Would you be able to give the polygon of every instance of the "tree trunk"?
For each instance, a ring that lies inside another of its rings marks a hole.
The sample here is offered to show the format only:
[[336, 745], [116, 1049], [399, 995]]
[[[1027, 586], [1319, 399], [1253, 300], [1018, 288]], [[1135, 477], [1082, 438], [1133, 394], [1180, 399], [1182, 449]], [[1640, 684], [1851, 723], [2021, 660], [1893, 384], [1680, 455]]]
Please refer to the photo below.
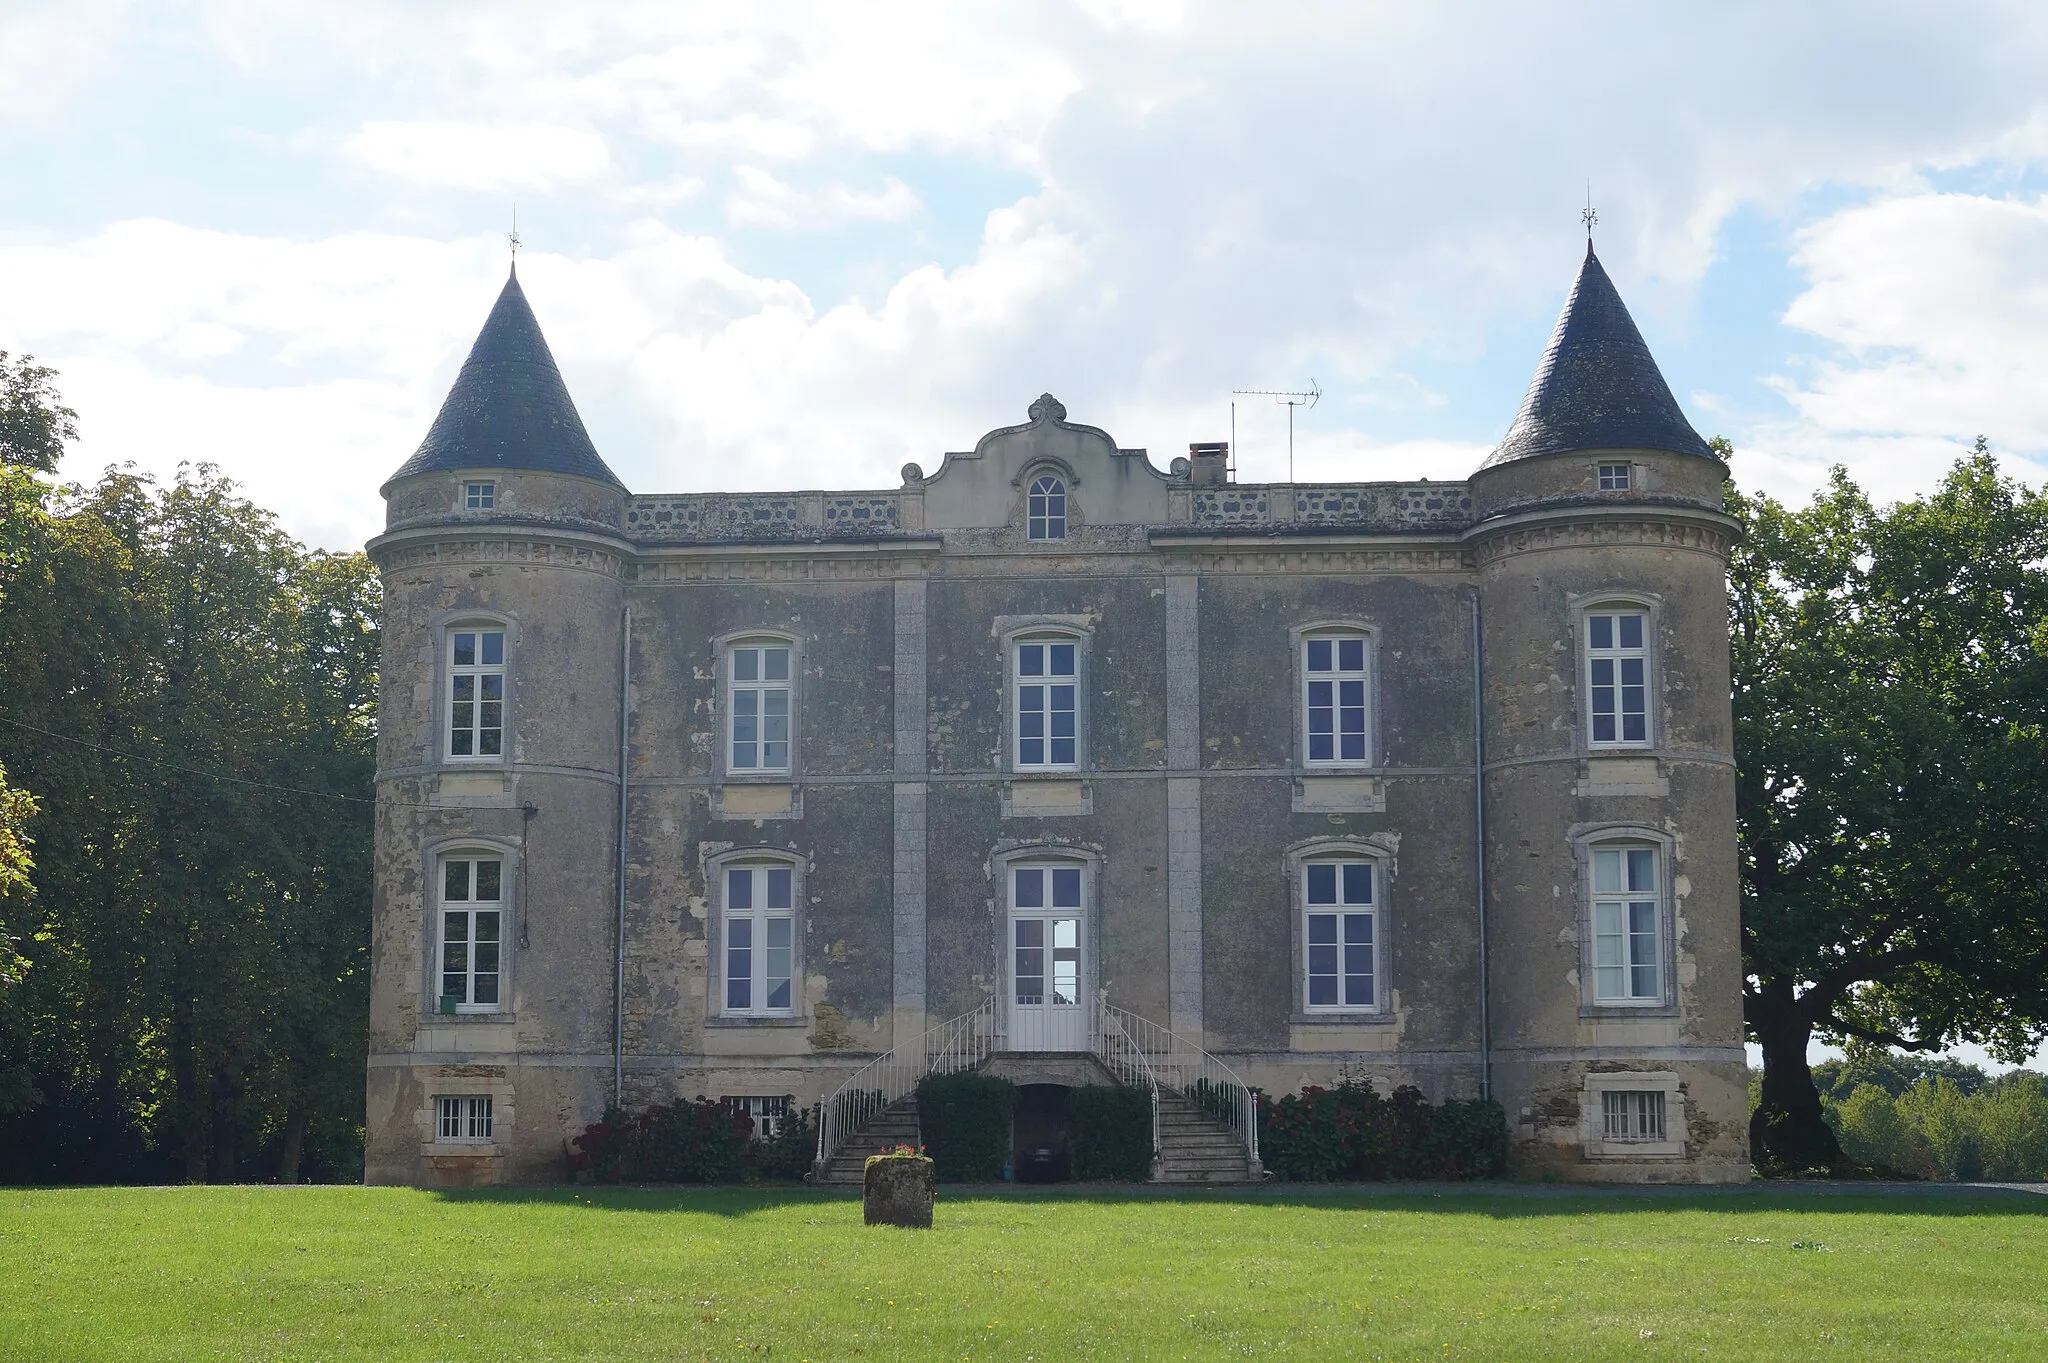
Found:
[[1791, 985], [1766, 981], [1763, 994], [1749, 1002], [1749, 1023], [1763, 1051], [1763, 1075], [1759, 1105], [1752, 1116], [1750, 1128], [1751, 1158], [1760, 1169], [1794, 1172], [1822, 1169], [1831, 1171], [1847, 1163], [1834, 1132], [1826, 1122], [1806, 1054], [1813, 1027], [1798, 1007]]
[[295, 1104], [288, 1111], [279, 1159], [278, 1178], [279, 1183], [294, 1184], [298, 1180], [307, 1125], [307, 1115], [303, 1105]]
[[208, 1160], [206, 1105], [199, 1079], [197, 1058], [194, 1052], [189, 1011], [181, 999], [173, 1025], [172, 1074], [177, 1127], [182, 1147], [185, 1182], [205, 1183]]
[[242, 1094], [240, 1081], [224, 1069], [216, 1070], [212, 1090], [212, 1182], [224, 1184], [236, 1182], [238, 1176], [237, 1159], [239, 1136], [239, 1111]]

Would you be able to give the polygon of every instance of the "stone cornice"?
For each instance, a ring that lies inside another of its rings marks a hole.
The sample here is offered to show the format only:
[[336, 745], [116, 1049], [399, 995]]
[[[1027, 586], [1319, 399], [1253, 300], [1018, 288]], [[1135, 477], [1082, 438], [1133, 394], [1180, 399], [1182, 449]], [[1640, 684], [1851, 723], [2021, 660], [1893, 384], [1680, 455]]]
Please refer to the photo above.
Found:
[[1725, 561], [1739, 535], [1739, 523], [1725, 514], [1703, 508], [1583, 508], [1575, 507], [1523, 512], [1490, 519], [1470, 528], [1462, 538], [1481, 566], [1517, 553], [1602, 547], [1640, 547], [1701, 552]]
[[446, 526], [401, 530], [376, 537], [366, 545], [366, 551], [384, 573], [440, 564], [502, 564], [558, 567], [591, 571], [617, 579], [630, 556], [630, 546], [619, 538], [579, 531], [505, 525], [455, 530]]

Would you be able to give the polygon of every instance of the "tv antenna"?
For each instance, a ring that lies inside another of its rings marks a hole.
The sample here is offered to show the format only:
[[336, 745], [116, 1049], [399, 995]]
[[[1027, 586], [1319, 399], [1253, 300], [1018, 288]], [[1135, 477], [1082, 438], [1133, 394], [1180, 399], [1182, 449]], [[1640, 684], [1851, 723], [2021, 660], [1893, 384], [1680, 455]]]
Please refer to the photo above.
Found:
[[[1314, 407], [1321, 397], [1319, 385], [1312, 377], [1310, 389], [1305, 391], [1285, 390], [1233, 390], [1233, 396], [1273, 396], [1278, 403], [1288, 408], [1288, 480], [1290, 484], [1294, 481], [1294, 414], [1296, 407]], [[1233, 400], [1232, 407], [1232, 440], [1235, 447], [1235, 404]]]

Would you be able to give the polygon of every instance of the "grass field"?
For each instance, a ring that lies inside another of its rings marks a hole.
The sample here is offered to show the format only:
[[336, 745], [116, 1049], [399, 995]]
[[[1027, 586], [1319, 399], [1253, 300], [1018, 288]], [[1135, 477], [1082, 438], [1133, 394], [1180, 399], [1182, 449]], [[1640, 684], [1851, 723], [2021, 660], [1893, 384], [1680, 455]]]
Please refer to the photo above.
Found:
[[1123, 1195], [944, 1192], [931, 1232], [863, 1227], [856, 1199], [801, 1191], [556, 1190], [458, 1194], [310, 1187], [0, 1190], [0, 1355], [1, 1359], [1063, 1359], [1082, 1358], [1816, 1357], [2048, 1358], [2048, 1196], [1761, 1193], [1650, 1196], [1447, 1193]]

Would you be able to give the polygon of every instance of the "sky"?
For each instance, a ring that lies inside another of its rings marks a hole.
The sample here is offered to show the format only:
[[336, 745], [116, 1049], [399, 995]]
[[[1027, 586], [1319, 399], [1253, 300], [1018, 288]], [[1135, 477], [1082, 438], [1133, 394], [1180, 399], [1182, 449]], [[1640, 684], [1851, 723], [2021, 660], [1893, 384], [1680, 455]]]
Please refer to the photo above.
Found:
[[[308, 544], [355, 548], [382, 526], [378, 486], [417, 447], [503, 280], [516, 219], [520, 277], [601, 455], [634, 491], [883, 487], [1023, 415], [1041, 390], [1163, 466], [1189, 442], [1229, 438], [1234, 389], [1320, 389], [1296, 425], [1292, 475], [1324, 481], [1464, 477], [1506, 431], [1580, 261], [1590, 195], [1598, 249], [1695, 427], [1733, 440], [1738, 483], [1800, 501], [1839, 463], [1883, 501], [1924, 492], [1981, 433], [2017, 477], [2048, 481], [2048, 165], [2048, 8], [2035, 3], [1410, 4], [1156, 0], [571, 5], [467, 0], [0, 0], [0, 348], [54, 365], [82, 435], [62, 474], [213, 461]], [[1258, 397], [1235, 399], [1240, 478], [1289, 477], [1285, 409]]]

